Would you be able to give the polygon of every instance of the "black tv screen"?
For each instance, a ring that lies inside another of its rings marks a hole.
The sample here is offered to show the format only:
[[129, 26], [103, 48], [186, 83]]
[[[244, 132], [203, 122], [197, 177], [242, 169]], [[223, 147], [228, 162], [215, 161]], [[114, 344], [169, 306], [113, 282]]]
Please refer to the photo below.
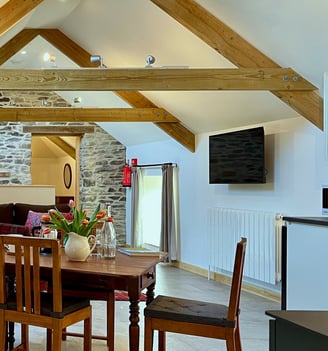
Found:
[[254, 184], [266, 182], [266, 176], [264, 150], [264, 127], [255, 128], [209, 136], [209, 184]]

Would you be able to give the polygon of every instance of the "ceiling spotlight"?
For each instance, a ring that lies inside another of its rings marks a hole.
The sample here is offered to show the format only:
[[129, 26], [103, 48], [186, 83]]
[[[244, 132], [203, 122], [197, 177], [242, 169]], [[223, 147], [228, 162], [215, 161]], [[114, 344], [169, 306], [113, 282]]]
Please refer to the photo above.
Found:
[[146, 56], [146, 60], [145, 58], [147, 64], [146, 67], [152, 67], [152, 66], [155, 62], [155, 57], [151, 55]]
[[47, 51], [45, 54], [44, 52], [43, 59], [44, 62], [49, 62], [50, 58], [50, 55]]
[[99, 55], [91, 55], [90, 57], [90, 61], [91, 63], [95, 63], [99, 62], [99, 68], [106, 68], [106, 67], [103, 63], [103, 58]]
[[52, 63], [56, 61], [56, 57], [55, 55], [48, 52], [46, 52], [43, 56], [43, 58], [44, 62], [48, 62]]
[[43, 55], [43, 61], [50, 64], [51, 67], [55, 68], [57, 67], [56, 62], [56, 56], [54, 54], [47, 52]]

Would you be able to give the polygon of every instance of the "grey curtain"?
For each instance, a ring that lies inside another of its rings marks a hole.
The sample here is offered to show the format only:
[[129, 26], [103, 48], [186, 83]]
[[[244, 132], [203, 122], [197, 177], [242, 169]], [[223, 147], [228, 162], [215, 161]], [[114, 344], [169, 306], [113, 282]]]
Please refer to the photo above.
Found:
[[141, 205], [143, 181], [143, 171], [139, 167], [135, 167], [132, 171], [131, 198], [131, 245], [134, 247], [138, 247], [142, 246], [143, 241], [142, 234], [142, 215], [141, 217], [142, 210]]
[[174, 187], [173, 174], [174, 166], [165, 164], [162, 167], [162, 204], [161, 209], [162, 213], [160, 245], [160, 251], [164, 251], [168, 253], [168, 261], [176, 260], [176, 239], [177, 235], [176, 230], [176, 213], [175, 204]]

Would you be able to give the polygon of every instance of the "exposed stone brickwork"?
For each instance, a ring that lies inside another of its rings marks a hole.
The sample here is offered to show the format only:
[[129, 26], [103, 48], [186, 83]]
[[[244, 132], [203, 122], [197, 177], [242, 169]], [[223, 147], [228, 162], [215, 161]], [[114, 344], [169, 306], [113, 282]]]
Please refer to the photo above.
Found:
[[[101, 128], [97, 126], [95, 133], [85, 135], [81, 142], [80, 152], [81, 162], [81, 170], [80, 199], [85, 209], [94, 208], [94, 203], [100, 203], [105, 210], [109, 203], [112, 207], [112, 215], [115, 221], [114, 223], [120, 243], [125, 243], [126, 191], [121, 185], [122, 175], [122, 169], [125, 159], [125, 147]], [[124, 238], [122, 235], [124, 232]], [[121, 220], [123, 217], [124, 221]]]
[[11, 174], [10, 178], [0, 178], [0, 185], [17, 184], [31, 184], [30, 164], [31, 154], [31, 135], [22, 132], [22, 125], [19, 123], [0, 123], [0, 171], [9, 171]]
[[[10, 171], [12, 175], [8, 178], [0, 178], [0, 184], [31, 184], [30, 166], [31, 162], [31, 134], [23, 132], [23, 126], [30, 125], [75, 125], [96, 125], [95, 133], [85, 134], [81, 141], [80, 154], [80, 201], [83, 208], [92, 213], [96, 204], [100, 203], [103, 209], [107, 209], [109, 203], [112, 207], [112, 214], [115, 220], [115, 227], [117, 232], [119, 243], [124, 244], [126, 239], [126, 189], [121, 186], [122, 170], [126, 156], [126, 147], [119, 142], [101, 128], [95, 124], [74, 122], [74, 123], [53, 122], [41, 123], [24, 123], [2, 122], [0, 126], [0, 171]], [[70, 106], [67, 102], [57, 95], [51, 92], [28, 92], [2, 91], [0, 95], [0, 106], [38, 107], [46, 101], [46, 107], [66, 107]]]

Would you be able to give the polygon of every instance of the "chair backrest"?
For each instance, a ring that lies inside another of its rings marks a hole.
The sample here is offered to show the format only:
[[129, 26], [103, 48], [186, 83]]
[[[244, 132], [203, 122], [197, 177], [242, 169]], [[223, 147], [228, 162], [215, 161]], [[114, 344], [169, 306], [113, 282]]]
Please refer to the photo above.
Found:
[[230, 294], [229, 306], [227, 319], [230, 321], [235, 321], [239, 312], [239, 307], [241, 290], [243, 273], [244, 264], [246, 247], [247, 239], [245, 238], [241, 238], [240, 242], [237, 243], [232, 279]]
[[[54, 239], [49, 239], [29, 237], [19, 237], [0, 235], [0, 304], [5, 305], [13, 298], [7, 296], [8, 288], [6, 282], [6, 277], [14, 277], [15, 281], [15, 309], [20, 312], [36, 314], [41, 314], [41, 295], [43, 288], [41, 281], [40, 270], [40, 252], [41, 248], [47, 248], [51, 249], [52, 253], [48, 258], [50, 261], [53, 291], [52, 312], [62, 312], [61, 271], [61, 256], [60, 243]], [[6, 252], [6, 248], [10, 245], [15, 245], [15, 253], [10, 255]]]

